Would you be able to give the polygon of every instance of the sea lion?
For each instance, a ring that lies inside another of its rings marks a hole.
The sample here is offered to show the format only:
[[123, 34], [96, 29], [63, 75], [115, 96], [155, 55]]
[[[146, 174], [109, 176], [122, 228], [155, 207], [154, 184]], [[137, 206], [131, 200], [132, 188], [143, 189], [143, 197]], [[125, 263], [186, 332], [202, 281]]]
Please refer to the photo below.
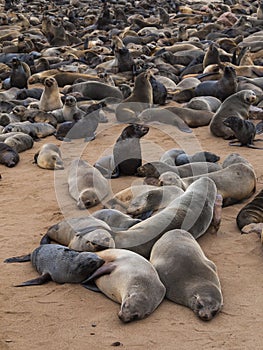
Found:
[[14, 167], [18, 163], [20, 159], [19, 155], [16, 150], [15, 150], [4, 142], [0, 142], [0, 164], [2, 164], [8, 167]]
[[51, 143], [47, 143], [42, 146], [34, 156], [34, 161], [40, 168], [52, 170], [57, 170], [64, 169], [63, 160], [62, 162], [61, 153], [59, 147], [56, 145]]
[[[15, 133], [15, 134], [10, 136], [6, 138], [4, 142], [11, 147], [17, 152], [19, 153], [32, 148], [34, 143], [34, 142], [33, 138], [29, 135], [24, 133]], [[3, 134], [7, 136], [9, 135], [7, 134]]]
[[145, 109], [151, 107], [153, 103], [153, 95], [152, 86], [150, 81], [151, 73], [150, 71], [144, 71], [137, 76], [135, 80], [134, 88], [130, 96], [122, 101], [116, 108], [116, 117], [119, 122], [134, 122], [138, 121], [137, 115]]
[[142, 160], [140, 140], [143, 136], [147, 134], [149, 130], [149, 127], [143, 125], [137, 124], [131, 124], [126, 127], [122, 130], [121, 134], [118, 138], [113, 148], [113, 159], [115, 167], [115, 177], [122, 175], [129, 175], [127, 176], [135, 175], [138, 167], [142, 166]]
[[86, 279], [98, 268], [104, 264], [104, 260], [93, 253], [89, 252], [77, 252], [61, 245], [53, 244], [51, 245], [42, 245], [37, 248], [30, 254], [26, 256], [10, 258], [5, 260], [6, 263], [31, 261], [33, 266], [41, 276], [37, 278], [24, 282], [15, 286], [18, 287], [40, 285], [52, 280], [57, 283], [80, 283]]
[[100, 268], [87, 280], [81, 283], [88, 288], [86, 285], [90, 280], [94, 280], [98, 289], [111, 299], [116, 302], [121, 304], [121, 309], [117, 316], [124, 322], [129, 322], [136, 320], [142, 319], [148, 316], [156, 309], [163, 299], [165, 294], [165, 288], [161, 282], [157, 273], [153, 266], [143, 257], [131, 251], [120, 249], [110, 249], [96, 253], [101, 259], [105, 260], [105, 264]]
[[182, 153], [177, 156], [175, 160], [175, 165], [179, 166], [182, 165], [189, 163], [200, 162], [208, 162], [215, 163], [219, 161], [220, 159], [220, 157], [215, 154], [211, 152], [205, 151], [196, 152], [196, 153], [192, 155], [185, 154], [187, 153]]
[[39, 244], [48, 244], [54, 241], [60, 244], [67, 246], [71, 249], [78, 251], [89, 251], [93, 252], [109, 248], [114, 248], [115, 244], [113, 239], [111, 235], [111, 227], [104, 221], [99, 219], [92, 216], [84, 216], [86, 217], [81, 217], [64, 220], [50, 227], [42, 238]]
[[203, 321], [209, 321], [219, 313], [223, 306], [223, 299], [220, 282], [217, 272], [216, 265], [206, 257], [200, 246], [190, 233], [184, 230], [177, 229], [166, 232], [154, 245], [151, 252], [150, 261], [156, 269], [161, 280], [166, 288], [166, 297], [173, 302], [183, 305], [189, 308]]
[[141, 220], [136, 218], [131, 218], [129, 215], [125, 214], [118, 210], [114, 209], [102, 209], [93, 213], [92, 216], [105, 222], [109, 225], [114, 232], [120, 230], [124, 230], [129, 228], [140, 222], [141, 222]]
[[196, 238], [197, 238], [204, 234], [208, 228], [212, 220], [217, 191], [215, 183], [210, 179], [206, 177], [203, 177], [191, 184], [183, 194], [170, 203], [170, 205], [153, 216], [133, 226], [125, 231], [120, 231], [113, 234], [116, 248], [123, 248], [131, 250], [145, 257], [149, 257], [153, 244], [166, 232], [173, 229], [181, 228], [187, 230]]
[[250, 166], [240, 163], [236, 163], [238, 164], [233, 164], [221, 170], [217, 171], [204, 175], [199, 175], [182, 179], [186, 189], [189, 184], [191, 184], [201, 177], [205, 176], [213, 180], [216, 185], [219, 194], [221, 194], [223, 198], [223, 206], [225, 207], [239, 202], [244, 199], [248, 198], [255, 192], [256, 184], [256, 176], [254, 170]]
[[44, 90], [41, 96], [39, 104], [39, 108], [44, 111], [52, 111], [63, 107], [63, 104], [60, 97], [60, 94], [57, 82], [54, 77], [47, 77], [44, 81]]
[[24, 121], [26, 122], [22, 122], [12, 123], [8, 125], [4, 128], [3, 133], [16, 132], [21, 132], [25, 133], [29, 135], [35, 140], [54, 134], [56, 130], [53, 126], [47, 123], [32, 123], [28, 121]]
[[215, 114], [212, 119], [209, 127], [211, 132], [214, 136], [221, 137], [225, 139], [233, 138], [234, 134], [232, 130], [223, 124], [223, 121], [229, 116], [236, 116], [245, 119], [248, 117], [249, 110], [249, 106], [256, 101], [256, 97], [255, 93], [251, 90], [242, 90], [230, 96], [224, 101]]
[[104, 178], [102, 174], [94, 167], [89, 164], [83, 160], [79, 159], [76, 159], [71, 162], [68, 173], [68, 178], [69, 192], [72, 198], [77, 201], [77, 205], [79, 209], [84, 209], [89, 208], [98, 204], [108, 195], [109, 191], [109, 187], [108, 180]]
[[137, 169], [137, 175], [144, 177], [153, 177], [158, 178], [163, 172], [171, 171], [177, 174], [182, 178], [187, 177], [194, 175], [205, 174], [216, 171], [220, 170], [221, 166], [217, 163], [203, 162], [190, 163], [179, 166], [171, 166], [159, 161], [153, 162], [144, 164]]
[[217, 98], [222, 101], [223, 101], [228, 97], [233, 94], [237, 92], [237, 85], [238, 87], [236, 74], [234, 68], [229, 66], [225, 66], [224, 69], [224, 74], [220, 80], [216, 81], [204, 81], [195, 87], [195, 92], [196, 96], [213, 96]]
[[236, 222], [239, 229], [241, 230], [247, 225], [254, 223], [258, 224], [263, 222], [263, 190], [261, 190], [254, 198], [254, 199], [244, 206], [239, 212], [236, 218]]
[[256, 133], [256, 127], [252, 121], [248, 120], [244, 120], [239, 117], [235, 116], [230, 116], [223, 121], [223, 124], [233, 130], [235, 136], [239, 143], [236, 143], [236, 141], [231, 141], [230, 140], [229, 145], [234, 146], [245, 146], [256, 149], [263, 149], [263, 148], [256, 147], [254, 144], [255, 141], [261, 141], [259, 140], [254, 140]]

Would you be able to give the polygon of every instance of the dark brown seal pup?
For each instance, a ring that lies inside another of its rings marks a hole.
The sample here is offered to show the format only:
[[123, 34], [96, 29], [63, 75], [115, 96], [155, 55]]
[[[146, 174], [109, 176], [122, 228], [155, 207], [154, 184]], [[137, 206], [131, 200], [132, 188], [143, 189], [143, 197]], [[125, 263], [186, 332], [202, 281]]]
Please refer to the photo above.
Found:
[[179, 166], [182, 165], [189, 163], [200, 162], [208, 162], [215, 163], [219, 161], [220, 159], [220, 157], [215, 154], [211, 152], [205, 151], [196, 152], [196, 153], [192, 155], [185, 154], [187, 153], [182, 153], [177, 156], [175, 160], [175, 165]]
[[237, 81], [237, 77], [234, 68], [230, 67], [231, 66], [226, 66], [224, 69], [224, 74], [222, 78], [217, 81], [204, 81], [199, 84], [195, 89], [195, 92], [196, 96], [213, 96], [223, 101], [228, 97], [233, 94], [237, 92], [237, 88], [238, 84]]
[[87, 252], [78, 252], [71, 250], [67, 247], [55, 244], [49, 245], [42, 245], [35, 249], [31, 254], [21, 257], [10, 258], [5, 260], [6, 263], [31, 261], [32, 264], [41, 275], [40, 277], [25, 282], [15, 286], [18, 287], [40, 285], [52, 280], [53, 281], [59, 283], [80, 283], [89, 277], [98, 268], [104, 264], [104, 260], [96, 255], [95, 253]]
[[248, 225], [252, 223], [262, 223], [263, 221], [263, 190], [261, 190], [254, 198], [254, 199], [243, 207], [239, 212], [236, 219], [237, 225], [240, 230], [242, 230], [244, 226]]
[[98, 289], [111, 299], [121, 305], [121, 309], [117, 316], [125, 323], [135, 320], [140, 320], [150, 315], [158, 306], [162, 301], [165, 295], [165, 289], [154, 267], [143, 257], [131, 251], [122, 249], [109, 249], [96, 253], [101, 259], [105, 260], [105, 264], [100, 267], [87, 281], [81, 282], [84, 287], [89, 288], [87, 284], [90, 280], [94, 280]]
[[0, 164], [3, 164], [8, 167], [14, 167], [19, 161], [19, 154], [11, 147], [5, 143], [4, 142], [0, 142]]
[[123, 122], [133, 122], [138, 121], [137, 115], [145, 109], [150, 107], [153, 103], [153, 95], [152, 86], [150, 81], [151, 73], [150, 71], [146, 71], [139, 74], [136, 78], [134, 88], [131, 95], [120, 103], [116, 110], [116, 117], [118, 121]]
[[16, 87], [21, 89], [26, 88], [26, 90], [28, 86], [27, 81], [31, 74], [29, 66], [24, 62], [22, 62], [19, 58], [15, 57], [16, 58], [13, 58], [11, 62], [12, 66], [12, 69], [10, 77], [10, 86], [12, 87]]
[[162, 282], [166, 288], [166, 297], [176, 303], [184, 305], [190, 308], [198, 317], [204, 321], [208, 321], [215, 317], [222, 308], [223, 304], [223, 299], [220, 282], [217, 273], [215, 264], [205, 256], [200, 246], [190, 233], [184, 230], [177, 229], [165, 233], [154, 245], [151, 252], [150, 261], [156, 269]]
[[114, 173], [116, 178], [121, 175], [129, 175], [127, 176], [135, 175], [138, 167], [142, 166], [142, 158], [141, 151], [140, 138], [147, 134], [149, 130], [149, 127], [138, 124], [132, 124], [123, 129], [123, 130], [116, 142], [113, 149], [113, 156], [115, 167]]
[[240, 143], [236, 143], [236, 141], [231, 141], [230, 140], [229, 145], [234, 146], [246, 146], [252, 148], [259, 149], [263, 149], [255, 146], [253, 141], [261, 141], [259, 140], [254, 140], [256, 133], [256, 127], [251, 120], [244, 120], [238, 117], [234, 116], [231, 116], [229, 117], [223, 121], [223, 124], [230, 128], [234, 132], [235, 136]]

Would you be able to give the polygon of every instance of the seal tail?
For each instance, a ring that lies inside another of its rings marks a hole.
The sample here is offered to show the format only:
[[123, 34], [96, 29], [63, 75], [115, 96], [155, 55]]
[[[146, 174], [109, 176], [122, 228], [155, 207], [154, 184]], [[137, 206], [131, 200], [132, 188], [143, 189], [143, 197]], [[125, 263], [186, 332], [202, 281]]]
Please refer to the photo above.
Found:
[[20, 256], [8, 258], [4, 260], [4, 263], [8, 263], [21, 262], [27, 262], [31, 260], [31, 254], [27, 254], [27, 255]]
[[45, 273], [39, 277], [31, 280], [26, 281], [18, 285], [13, 286], [15, 287], [19, 287], [30, 286], [41, 285], [46, 283], [52, 280], [50, 275], [49, 273]]

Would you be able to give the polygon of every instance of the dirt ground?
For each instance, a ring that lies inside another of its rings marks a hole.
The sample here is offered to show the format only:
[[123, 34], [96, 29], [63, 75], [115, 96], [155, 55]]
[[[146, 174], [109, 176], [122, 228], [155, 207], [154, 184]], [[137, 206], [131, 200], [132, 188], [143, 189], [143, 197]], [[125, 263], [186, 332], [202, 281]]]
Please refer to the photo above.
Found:
[[[146, 319], [123, 325], [117, 316], [120, 306], [101, 294], [89, 291], [79, 285], [69, 284], [60, 285], [53, 282], [40, 286], [16, 288], [12, 285], [36, 277], [37, 273], [29, 263], [19, 264], [4, 264], [3, 260], [8, 257], [29, 253], [38, 246], [41, 237], [50, 226], [66, 218], [87, 215], [88, 211], [77, 210], [75, 201], [68, 196], [66, 178], [62, 173], [41, 169], [32, 163], [34, 154], [42, 144], [50, 142], [61, 145], [62, 155], [65, 162], [80, 156], [91, 164], [104, 154], [108, 154], [124, 126], [119, 124], [111, 126], [103, 123], [94, 141], [87, 143], [80, 140], [71, 143], [63, 144], [52, 136], [35, 143], [33, 148], [20, 154], [20, 163], [14, 168], [9, 169], [0, 164], [0, 172], [3, 178], [0, 182], [1, 200], [0, 222], [1, 266], [1, 282], [0, 299], [1, 311], [0, 350], [48, 349], [52, 350], [69, 349], [73, 350], [88, 349], [111, 349], [114, 345], [126, 349], [175, 349], [180, 350], [203, 349], [262, 349], [262, 339], [261, 328], [263, 297], [262, 289], [263, 281], [263, 254], [259, 237], [255, 234], [241, 235], [236, 226], [235, 219], [238, 212], [252, 197], [242, 203], [224, 208], [221, 226], [218, 233], [214, 235], [204, 235], [198, 241], [205, 253], [217, 266], [224, 298], [224, 306], [222, 312], [210, 322], [204, 322], [198, 319], [189, 308], [164, 300], [155, 312]], [[254, 167], [257, 177], [257, 192], [263, 188], [263, 172], [262, 151], [246, 148], [230, 147], [227, 141], [211, 136], [208, 127], [194, 129], [192, 134], [183, 133], [172, 127], [165, 127], [157, 124], [150, 126], [150, 131], [142, 140], [143, 161], [156, 160], [167, 149], [180, 147], [191, 154], [201, 149], [219, 154], [222, 162], [229, 153], [237, 152], [249, 160]], [[111, 181], [112, 190], [116, 192], [139, 180], [134, 177], [122, 177]], [[93, 212], [103, 206], [98, 206], [89, 211]]]

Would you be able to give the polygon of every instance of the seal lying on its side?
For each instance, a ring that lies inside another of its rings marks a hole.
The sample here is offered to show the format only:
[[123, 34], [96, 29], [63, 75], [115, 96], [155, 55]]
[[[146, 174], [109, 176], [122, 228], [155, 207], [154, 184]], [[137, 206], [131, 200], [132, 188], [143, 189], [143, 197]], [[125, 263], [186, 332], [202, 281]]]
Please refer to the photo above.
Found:
[[8, 167], [13, 167], [19, 162], [20, 158], [18, 153], [11, 147], [5, 143], [4, 142], [0, 142], [0, 164], [3, 164]]
[[42, 146], [34, 156], [34, 161], [39, 167], [44, 169], [55, 170], [64, 169], [63, 161], [62, 161], [61, 157], [61, 153], [59, 147], [54, 144], [48, 143]]
[[154, 245], [151, 252], [150, 261], [156, 269], [162, 282], [166, 288], [166, 297], [176, 303], [184, 305], [188, 307], [200, 318], [205, 321], [211, 320], [221, 309], [223, 305], [223, 298], [219, 279], [217, 273], [215, 264], [205, 256], [200, 246], [190, 233], [186, 231], [177, 229], [165, 233]]
[[155, 268], [146, 259], [139, 255], [128, 250], [118, 249], [110, 249], [96, 253], [106, 263], [98, 269], [87, 281], [83, 281], [82, 284], [89, 289], [88, 282], [95, 279], [95, 283], [99, 290], [114, 301], [121, 304], [121, 309], [117, 316], [124, 322], [130, 322], [134, 320], [142, 319], [150, 315], [158, 306], [163, 300], [165, 293], [165, 288], [161, 282]]
[[61, 245], [51, 244], [53, 245], [42, 245], [35, 249], [31, 254], [21, 257], [16, 257], [7, 259], [4, 261], [8, 263], [15, 262], [20, 262], [31, 261], [32, 264], [41, 275], [40, 277], [24, 282], [21, 284], [15, 286], [17, 287], [30, 286], [43, 284], [51, 280], [58, 283], [79, 283], [86, 279], [104, 263], [104, 260], [93, 253], [89, 252], [83, 252], [79, 253]]

